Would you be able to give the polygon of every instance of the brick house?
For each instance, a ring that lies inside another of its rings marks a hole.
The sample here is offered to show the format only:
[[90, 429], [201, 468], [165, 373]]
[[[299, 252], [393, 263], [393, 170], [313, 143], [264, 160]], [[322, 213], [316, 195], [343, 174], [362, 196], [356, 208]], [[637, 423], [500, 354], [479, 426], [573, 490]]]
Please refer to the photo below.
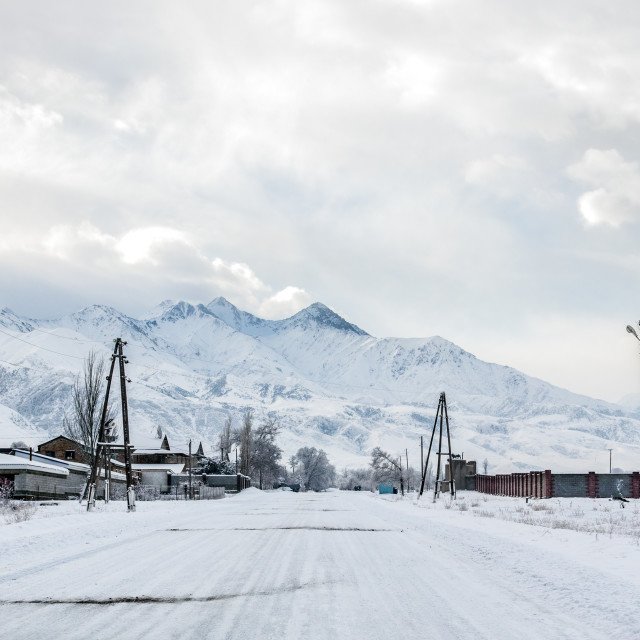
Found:
[[63, 435], [60, 435], [55, 438], [38, 445], [37, 452], [48, 457], [88, 464], [90, 463], [90, 459], [86, 449], [83, 445]]

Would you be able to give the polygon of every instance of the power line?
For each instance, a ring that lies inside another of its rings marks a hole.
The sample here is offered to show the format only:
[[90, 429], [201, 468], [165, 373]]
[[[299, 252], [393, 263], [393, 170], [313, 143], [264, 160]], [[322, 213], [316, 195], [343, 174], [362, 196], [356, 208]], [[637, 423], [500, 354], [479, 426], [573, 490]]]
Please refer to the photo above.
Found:
[[81, 360], [84, 360], [84, 357], [75, 356], [73, 355], [60, 352], [38, 345], [36, 345], [16, 336], [14, 336], [7, 332], [0, 329], [0, 333], [2, 333], [15, 340], [21, 341], [22, 342], [37, 349], [39, 349], [63, 356]]
[[37, 327], [33, 327], [31, 331], [38, 331], [45, 334], [54, 336], [57, 338], [69, 340], [75, 342], [90, 344], [95, 343], [100, 341], [97, 340], [86, 340], [74, 337], [65, 336], [61, 335], [55, 333], [55, 330], [51, 331], [47, 331], [43, 329]]

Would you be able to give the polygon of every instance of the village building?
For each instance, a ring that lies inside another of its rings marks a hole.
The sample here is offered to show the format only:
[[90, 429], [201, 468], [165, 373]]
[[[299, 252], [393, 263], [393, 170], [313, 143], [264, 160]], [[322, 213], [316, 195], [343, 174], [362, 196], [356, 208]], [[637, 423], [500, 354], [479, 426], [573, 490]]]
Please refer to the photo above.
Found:
[[74, 461], [87, 464], [91, 462], [86, 446], [63, 435], [60, 435], [37, 446], [37, 452], [46, 456], [63, 460]]

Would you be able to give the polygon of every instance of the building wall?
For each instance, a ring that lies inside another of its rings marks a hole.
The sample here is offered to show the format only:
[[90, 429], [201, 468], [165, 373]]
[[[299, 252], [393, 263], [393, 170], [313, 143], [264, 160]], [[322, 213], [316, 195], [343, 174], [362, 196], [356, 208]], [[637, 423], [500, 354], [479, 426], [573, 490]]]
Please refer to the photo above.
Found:
[[88, 474], [81, 471], [69, 469], [69, 476], [67, 477], [66, 488], [66, 495], [69, 497], [81, 497], [87, 481]]
[[166, 470], [158, 471], [152, 471], [149, 470], [145, 471], [141, 471], [141, 484], [143, 485], [155, 487], [161, 492], [166, 493], [169, 489], [169, 475]]
[[67, 477], [43, 472], [37, 472], [29, 470], [16, 473], [14, 480], [14, 498], [53, 499], [67, 499]]

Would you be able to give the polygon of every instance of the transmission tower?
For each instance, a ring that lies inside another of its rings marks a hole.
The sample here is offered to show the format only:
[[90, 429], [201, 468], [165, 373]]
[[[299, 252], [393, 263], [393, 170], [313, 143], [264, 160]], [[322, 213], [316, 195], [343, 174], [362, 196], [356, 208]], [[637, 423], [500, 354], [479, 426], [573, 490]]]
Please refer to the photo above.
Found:
[[[438, 458], [434, 487], [434, 502], [439, 495], [442, 483], [448, 483], [452, 498], [455, 498], [455, 486], [450, 434], [446, 397], [445, 392], [441, 392], [431, 437], [426, 461], [423, 470], [419, 496], [423, 494], [427, 471], [436, 429], [439, 421], [439, 436], [438, 449], [435, 453]], [[444, 455], [448, 456], [450, 477], [449, 481], [444, 480], [440, 480], [441, 464], [441, 457]], [[446, 424], [446, 432], [448, 447], [448, 452], [442, 451], [443, 437], [443, 424]]]
[[[108, 501], [109, 489], [109, 458], [111, 449], [122, 449], [124, 457], [126, 478], [128, 511], [135, 511], [135, 500], [131, 459], [131, 449], [129, 431], [126, 383], [131, 381], [125, 375], [125, 365], [128, 361], [123, 353], [123, 345], [128, 344], [117, 337], [114, 341], [115, 345], [111, 360], [110, 371], [108, 375], [97, 446], [92, 466], [83, 497], [87, 499], [87, 512], [94, 507], [100, 475], [102, 460], [105, 459], [105, 500]], [[106, 422], [111, 385], [116, 361], [119, 361], [121, 408], [123, 427], [123, 445], [118, 445], [108, 442], [107, 434], [110, 430], [110, 424]]]

